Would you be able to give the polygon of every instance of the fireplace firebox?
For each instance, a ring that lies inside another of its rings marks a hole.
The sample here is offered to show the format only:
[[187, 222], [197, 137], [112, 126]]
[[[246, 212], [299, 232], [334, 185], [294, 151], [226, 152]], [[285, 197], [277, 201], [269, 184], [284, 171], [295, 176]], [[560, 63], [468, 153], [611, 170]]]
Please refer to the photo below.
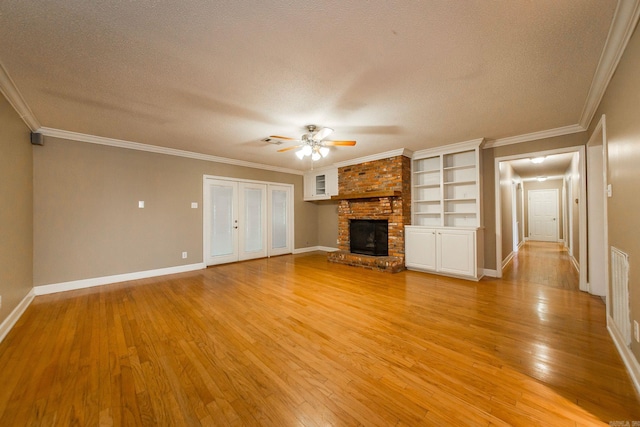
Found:
[[357, 254], [375, 256], [388, 256], [388, 220], [351, 219], [349, 223], [350, 252]]

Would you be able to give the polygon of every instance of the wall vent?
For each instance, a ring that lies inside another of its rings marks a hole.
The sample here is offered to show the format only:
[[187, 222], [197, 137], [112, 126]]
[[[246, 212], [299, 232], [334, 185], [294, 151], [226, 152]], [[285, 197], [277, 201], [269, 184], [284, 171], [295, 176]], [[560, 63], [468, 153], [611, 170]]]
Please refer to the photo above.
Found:
[[631, 331], [628, 284], [629, 266], [628, 255], [620, 250], [612, 246], [611, 249], [611, 288], [612, 293], [611, 298], [611, 307], [612, 313], [610, 313], [623, 339], [626, 346], [630, 346], [631, 342]]

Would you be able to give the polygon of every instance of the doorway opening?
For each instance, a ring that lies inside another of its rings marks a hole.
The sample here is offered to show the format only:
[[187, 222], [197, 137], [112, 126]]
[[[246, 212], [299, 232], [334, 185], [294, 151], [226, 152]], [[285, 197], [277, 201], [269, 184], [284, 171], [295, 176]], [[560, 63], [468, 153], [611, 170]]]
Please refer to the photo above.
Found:
[[550, 242], [567, 251], [569, 260], [579, 275], [579, 288], [586, 291], [586, 215], [585, 148], [581, 146], [495, 158], [496, 227], [496, 277], [502, 277], [503, 269], [518, 255], [519, 249], [528, 242], [543, 241]]

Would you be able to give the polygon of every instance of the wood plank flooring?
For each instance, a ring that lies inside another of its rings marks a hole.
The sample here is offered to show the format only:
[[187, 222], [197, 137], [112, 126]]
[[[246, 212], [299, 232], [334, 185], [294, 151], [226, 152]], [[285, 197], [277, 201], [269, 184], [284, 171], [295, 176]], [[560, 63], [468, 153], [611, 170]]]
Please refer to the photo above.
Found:
[[524, 283], [532, 283], [566, 289], [579, 290], [579, 280], [578, 273], [571, 263], [569, 254], [561, 243], [556, 243], [532, 241], [527, 241], [521, 248], [513, 259], [503, 271], [503, 280]]
[[605, 328], [605, 308], [601, 299], [576, 291], [531, 282], [488, 279], [476, 283], [409, 271], [391, 275], [326, 262], [325, 254], [309, 253], [218, 266], [200, 271], [37, 297], [0, 346], [0, 425], [127, 425], [194, 426], [203, 425], [290, 426], [543, 425], [547, 426], [604, 425], [611, 421], [640, 421], [640, 400]]

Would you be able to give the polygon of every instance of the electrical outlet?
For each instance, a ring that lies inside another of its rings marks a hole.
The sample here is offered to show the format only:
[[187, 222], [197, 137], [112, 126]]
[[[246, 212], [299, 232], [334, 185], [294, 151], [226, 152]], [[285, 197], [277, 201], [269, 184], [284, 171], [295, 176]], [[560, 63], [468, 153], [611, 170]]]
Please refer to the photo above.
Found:
[[182, 259], [186, 259], [187, 257], [187, 252], [182, 252]]
[[639, 326], [638, 321], [634, 320], [633, 327], [634, 325], [634, 335], [636, 342], [640, 342], [640, 330]]
[[336, 244], [339, 244], [340, 243], [339, 239], [340, 238], [336, 239]]

